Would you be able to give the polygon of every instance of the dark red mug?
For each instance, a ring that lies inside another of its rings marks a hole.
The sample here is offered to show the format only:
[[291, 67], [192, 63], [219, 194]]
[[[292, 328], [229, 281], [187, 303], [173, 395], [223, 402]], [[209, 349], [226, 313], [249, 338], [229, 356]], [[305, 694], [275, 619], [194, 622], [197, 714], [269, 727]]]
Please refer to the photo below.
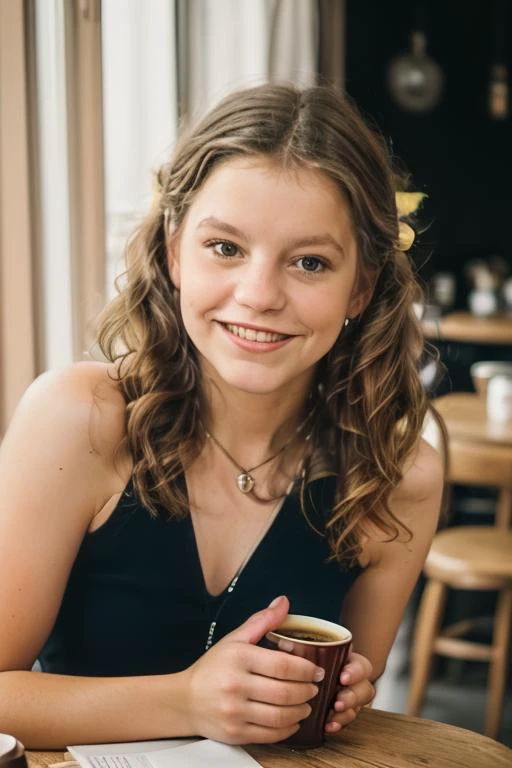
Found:
[[340, 686], [339, 680], [342, 667], [346, 663], [351, 646], [352, 636], [349, 630], [338, 624], [318, 618], [294, 614], [289, 614], [279, 628], [266, 634], [266, 646], [306, 658], [325, 670], [325, 677], [319, 684], [319, 693], [309, 703], [312, 708], [310, 715], [301, 723], [298, 731], [283, 743], [296, 747], [309, 748], [322, 746], [325, 736], [324, 729], [326, 720]]

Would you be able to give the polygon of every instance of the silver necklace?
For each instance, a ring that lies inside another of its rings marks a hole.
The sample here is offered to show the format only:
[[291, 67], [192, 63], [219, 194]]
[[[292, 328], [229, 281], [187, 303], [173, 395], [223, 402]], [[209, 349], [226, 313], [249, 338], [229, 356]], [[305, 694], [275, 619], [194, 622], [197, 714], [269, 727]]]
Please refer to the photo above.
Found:
[[[255, 498], [260, 501], [269, 501], [273, 499], [263, 499], [254, 492], [255, 480], [252, 473], [275, 459], [288, 447], [305, 426], [315, 409], [313, 409], [306, 417], [297, 428], [294, 434], [285, 442], [281, 448], [269, 457], [258, 464], [250, 468], [244, 468], [227, 450], [211, 432], [205, 430], [207, 438], [211, 439], [227, 458], [237, 469], [239, 473], [236, 478], [236, 484], [240, 492], [244, 494], [252, 493]], [[309, 434], [305, 439], [309, 439]]]

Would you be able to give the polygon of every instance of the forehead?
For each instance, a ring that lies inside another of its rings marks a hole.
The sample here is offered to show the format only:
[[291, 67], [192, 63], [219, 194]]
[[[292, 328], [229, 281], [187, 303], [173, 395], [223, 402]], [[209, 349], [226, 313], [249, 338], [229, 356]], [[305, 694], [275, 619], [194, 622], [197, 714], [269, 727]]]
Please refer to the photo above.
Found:
[[291, 168], [283, 168], [276, 160], [263, 156], [230, 158], [216, 166], [194, 196], [186, 217], [192, 225], [205, 216], [218, 218], [237, 217], [250, 223], [262, 218], [268, 222], [288, 220], [301, 223], [304, 227], [334, 228], [340, 235], [351, 229], [351, 219], [348, 206], [337, 184], [324, 171], [304, 165]]

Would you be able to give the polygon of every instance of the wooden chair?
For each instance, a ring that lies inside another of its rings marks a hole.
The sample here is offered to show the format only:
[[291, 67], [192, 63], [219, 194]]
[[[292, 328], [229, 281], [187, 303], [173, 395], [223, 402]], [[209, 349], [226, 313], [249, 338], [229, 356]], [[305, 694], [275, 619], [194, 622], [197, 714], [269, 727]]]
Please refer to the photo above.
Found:
[[[485, 661], [489, 663], [488, 690], [484, 733], [496, 739], [499, 732], [506, 681], [512, 613], [512, 534], [510, 527], [512, 508], [512, 438], [512, 424], [509, 432], [503, 428], [493, 438], [493, 427], [485, 424], [485, 406], [476, 395], [448, 395], [435, 403], [446, 424], [448, 435], [448, 482], [457, 484], [495, 487], [499, 490], [495, 526], [465, 526], [446, 528], [435, 535], [424, 569], [427, 580], [418, 613], [412, 652], [412, 672], [407, 713], [419, 716], [428, 681], [433, 654], [460, 659]], [[492, 643], [486, 644], [466, 639], [467, 634], [483, 622], [481, 618], [461, 621], [441, 629], [442, 619], [448, 588], [478, 590], [497, 590], [498, 596], [493, 622]], [[468, 409], [465, 420], [462, 405]]]

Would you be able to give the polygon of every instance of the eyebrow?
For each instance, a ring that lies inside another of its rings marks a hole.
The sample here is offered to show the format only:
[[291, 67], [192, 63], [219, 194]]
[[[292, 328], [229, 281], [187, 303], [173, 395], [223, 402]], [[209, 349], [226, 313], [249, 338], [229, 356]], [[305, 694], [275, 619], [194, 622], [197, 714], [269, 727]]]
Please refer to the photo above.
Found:
[[[305, 237], [290, 241], [288, 247], [292, 248], [296, 248], [314, 246], [330, 246], [337, 250], [344, 257], [345, 252], [342, 246], [329, 233], [322, 235], [314, 235]], [[197, 229], [204, 228], [210, 226], [214, 227], [234, 236], [247, 241], [247, 237], [242, 231], [230, 224], [214, 217], [206, 217], [199, 222]]]
[[197, 229], [204, 228], [210, 226], [220, 229], [239, 238], [246, 240], [248, 239], [244, 233], [240, 230], [233, 226], [216, 218], [211, 216], [203, 219], [198, 223]]

